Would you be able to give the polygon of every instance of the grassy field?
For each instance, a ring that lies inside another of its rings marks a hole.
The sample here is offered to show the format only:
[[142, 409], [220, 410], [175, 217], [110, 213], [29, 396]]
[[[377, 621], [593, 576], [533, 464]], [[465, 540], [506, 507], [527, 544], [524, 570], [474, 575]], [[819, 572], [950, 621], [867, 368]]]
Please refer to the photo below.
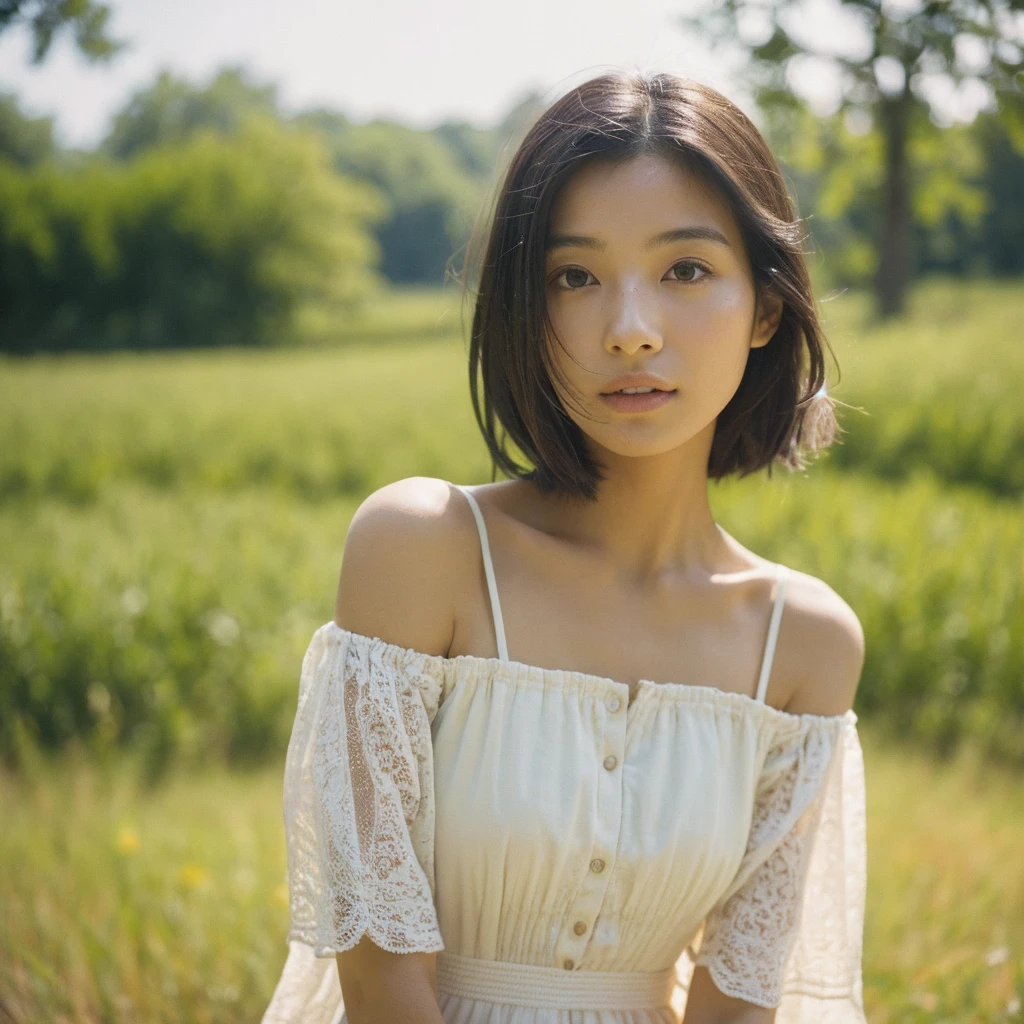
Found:
[[834, 395], [864, 412], [844, 411], [849, 435], [830, 457], [839, 467], [851, 467], [899, 480], [925, 464], [945, 480], [978, 486], [998, 495], [1024, 495], [1024, 408], [1019, 391], [1024, 375], [1024, 288], [1017, 282], [932, 282], [916, 288], [906, 317], [882, 326], [872, 324], [866, 295], [848, 295], [824, 304], [825, 324], [843, 374]]
[[[295, 668], [312, 631], [330, 617], [345, 535], [358, 496], [303, 502], [274, 489], [164, 491], [120, 480], [83, 508], [57, 499], [10, 501], [0, 520], [0, 751], [16, 759], [31, 738], [51, 750], [80, 737], [97, 756], [122, 746], [142, 747], [155, 774], [175, 761], [236, 763], [273, 760], [284, 748], [294, 709]], [[861, 475], [812, 472], [804, 476], [724, 484], [712, 492], [718, 521], [756, 551], [827, 580], [859, 614], [869, 642], [857, 708], [866, 717], [877, 717], [893, 738], [911, 739], [941, 754], [968, 738], [1004, 761], [1024, 765], [1024, 518], [1012, 504], [922, 477], [898, 485]], [[456, 480], [481, 479], [468, 470], [444, 475]]]
[[[470, 412], [457, 292], [405, 296], [395, 315], [407, 333], [390, 339], [370, 333], [363, 342], [326, 349], [191, 352], [0, 361], [0, 498], [51, 496], [81, 502], [92, 500], [112, 481], [128, 479], [170, 491], [186, 485], [221, 490], [251, 486], [284, 490], [305, 501], [363, 493], [382, 482], [410, 473], [484, 475], [487, 466]], [[822, 304], [827, 328], [842, 373], [833, 395], [852, 408], [839, 409], [847, 435], [826, 460], [837, 466], [899, 481], [926, 467], [944, 479], [1012, 498], [1024, 495], [1024, 408], [1018, 386], [1024, 378], [1024, 287], [1020, 283], [935, 283], [915, 290], [907, 319], [882, 327], [871, 324], [866, 297], [846, 294]], [[371, 312], [351, 327], [368, 330], [384, 314]]]
[[[104, 768], [88, 757], [67, 756], [60, 765], [40, 764], [19, 780], [0, 774], [4, 827], [0, 850], [0, 1020], [17, 1024], [252, 1024], [263, 1012], [284, 959], [287, 910], [280, 768], [272, 765], [250, 773], [210, 771], [198, 776], [173, 772], [157, 790], [145, 788], [123, 760]], [[869, 880], [864, 963], [865, 1003], [870, 1024], [979, 1024], [1023, 1019], [1024, 969], [1024, 784], [1016, 774], [979, 768], [967, 757], [942, 766], [880, 740], [869, 724], [861, 729], [867, 775]]]
[[[55, 749], [74, 736], [93, 746], [145, 745], [153, 772], [184, 755], [235, 763], [266, 759], [281, 749], [290, 721], [291, 669], [305, 635], [328, 617], [348, 519], [363, 496], [391, 480], [418, 473], [464, 482], [488, 478], [488, 461], [468, 403], [464, 339], [452, 334], [318, 350], [127, 355], [0, 364], [0, 463], [0, 756], [15, 762], [28, 742]], [[1001, 447], [992, 480], [967, 480], [951, 461], [905, 455], [894, 473], [890, 453], [917, 446], [948, 453], [962, 435], [968, 462], [974, 435], [941, 426], [987, 409], [1009, 422], [1008, 438], [1024, 423], [1024, 407], [1010, 393], [1024, 366], [1016, 338], [1002, 328], [1024, 317], [1024, 287], [964, 284], [957, 308], [974, 312], [957, 320], [941, 284], [918, 291], [903, 329], [871, 327], [860, 295], [825, 303], [845, 379], [835, 391], [872, 416], [840, 408], [846, 439], [806, 473], [724, 485], [712, 491], [716, 512], [727, 529], [762, 553], [824, 578], [850, 602], [866, 626], [869, 653], [858, 708], [868, 715], [883, 709], [892, 734], [916, 739], [943, 753], [969, 737], [1003, 760], [1024, 766], [1024, 628], [1024, 497], [1016, 491], [1016, 443]], [[422, 295], [407, 300], [426, 323], [455, 317], [454, 292], [430, 305]], [[936, 311], [950, 321], [941, 357], [921, 358], [940, 335]], [[979, 349], [1006, 369], [1001, 375], [978, 361]], [[908, 416], [916, 425], [911, 440], [897, 429]], [[960, 399], [936, 399], [957, 387]]]
[[[488, 462], [470, 410], [456, 294], [405, 294], [393, 313], [369, 309], [343, 346], [285, 351], [224, 351], [0, 362], [0, 761], [17, 769], [0, 779], [0, 1023], [258, 1020], [283, 959], [286, 918], [279, 768], [293, 716], [299, 663], [312, 630], [329, 618], [348, 521], [364, 495], [392, 479], [421, 473], [466, 483], [489, 478]], [[869, 908], [865, 955], [865, 992], [871, 1022], [1024, 1020], [1024, 610], [1024, 408], [1016, 391], [1024, 373], [1024, 285], [931, 282], [915, 291], [907, 319], [881, 328], [871, 323], [863, 296], [846, 295], [824, 304], [840, 366], [844, 442], [805, 473], [726, 483], [712, 489], [712, 505], [721, 524], [755, 551], [826, 579], [857, 611], [867, 634], [867, 660], [857, 701], [869, 774]]]

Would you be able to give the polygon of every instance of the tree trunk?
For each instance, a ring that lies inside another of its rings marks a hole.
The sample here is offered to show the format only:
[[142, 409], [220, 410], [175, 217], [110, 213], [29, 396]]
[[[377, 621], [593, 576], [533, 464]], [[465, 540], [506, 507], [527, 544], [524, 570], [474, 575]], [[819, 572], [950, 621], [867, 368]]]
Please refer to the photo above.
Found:
[[911, 98], [908, 91], [904, 91], [899, 97], [881, 99], [879, 112], [885, 147], [885, 172], [883, 218], [879, 265], [875, 288], [877, 311], [881, 318], [892, 317], [902, 312], [910, 271], [910, 219], [907, 153], [907, 140]]

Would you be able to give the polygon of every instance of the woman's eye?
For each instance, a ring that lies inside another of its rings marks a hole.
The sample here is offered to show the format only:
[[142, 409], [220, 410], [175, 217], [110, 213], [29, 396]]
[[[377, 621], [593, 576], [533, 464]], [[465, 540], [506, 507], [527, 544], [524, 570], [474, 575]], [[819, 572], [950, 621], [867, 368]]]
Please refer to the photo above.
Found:
[[[674, 265], [669, 272], [675, 280], [686, 282], [691, 282], [700, 279], [700, 275], [706, 275], [704, 268], [698, 264], [691, 262], [684, 261]], [[676, 276], [677, 271], [681, 271], [683, 276]]]
[[568, 290], [578, 290], [585, 286], [590, 276], [588, 272], [578, 267], [570, 267], [562, 271], [555, 279], [556, 284], [560, 280], [564, 278]]
[[[587, 285], [592, 276], [589, 272], [579, 267], [568, 267], [563, 270], [552, 280], [555, 285], [564, 280], [562, 287], [566, 290], [580, 290]], [[674, 280], [684, 283], [692, 283], [707, 275], [708, 271], [701, 265], [691, 261], [683, 261], [674, 265], [669, 272]]]

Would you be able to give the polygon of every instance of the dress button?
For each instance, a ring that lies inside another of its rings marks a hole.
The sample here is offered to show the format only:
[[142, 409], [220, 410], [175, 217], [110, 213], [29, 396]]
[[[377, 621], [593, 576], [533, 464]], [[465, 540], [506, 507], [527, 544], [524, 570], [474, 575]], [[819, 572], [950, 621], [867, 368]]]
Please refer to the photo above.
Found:
[[574, 933], [578, 936], [582, 935], [587, 931], [587, 926], [584, 921], [580, 920], [575, 923], [573, 929]]
[[596, 873], [601, 872], [605, 866], [604, 860], [600, 858], [595, 858], [590, 863], [590, 870]]
[[572, 970], [574, 967], [574, 961], [568, 958], [563, 961], [563, 968], [567, 970]]
[[617, 763], [617, 758], [613, 755], [608, 755], [604, 760], [603, 764], [606, 769], [610, 771], [616, 767]]
[[607, 706], [609, 710], [612, 714], [616, 713], [620, 709], [621, 703], [620, 699], [617, 697], [613, 697], [609, 699]]

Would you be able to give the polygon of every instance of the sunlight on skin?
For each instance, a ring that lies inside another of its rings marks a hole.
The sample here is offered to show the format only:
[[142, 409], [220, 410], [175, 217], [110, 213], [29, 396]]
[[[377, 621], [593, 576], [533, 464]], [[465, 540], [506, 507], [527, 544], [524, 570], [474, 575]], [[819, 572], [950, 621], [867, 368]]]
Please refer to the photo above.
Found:
[[[572, 390], [582, 395], [582, 409], [562, 389], [560, 395], [571, 417], [600, 449], [599, 455], [620, 470], [630, 457], [669, 455], [672, 461], [705, 466], [717, 417], [739, 387], [751, 348], [767, 345], [778, 326], [783, 304], [775, 298], [757, 309], [752, 273], [738, 224], [727, 202], [696, 175], [662, 156], [647, 154], [622, 162], [594, 161], [580, 170], [561, 190], [553, 207], [547, 255], [547, 304], [558, 341], [552, 351]], [[612, 410], [599, 394], [619, 375], [637, 369], [659, 375], [678, 394], [654, 413], [631, 417]], [[721, 237], [690, 237], [651, 243], [659, 234], [694, 228]]]

